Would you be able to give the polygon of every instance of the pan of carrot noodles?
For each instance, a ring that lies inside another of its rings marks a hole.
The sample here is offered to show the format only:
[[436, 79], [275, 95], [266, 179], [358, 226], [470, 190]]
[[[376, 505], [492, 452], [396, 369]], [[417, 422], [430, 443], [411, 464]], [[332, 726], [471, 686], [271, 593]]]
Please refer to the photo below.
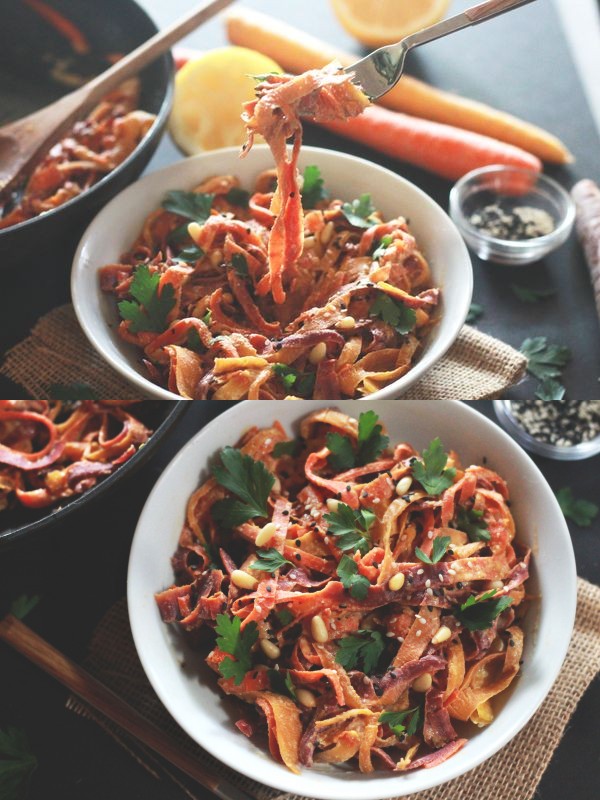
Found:
[[434, 431], [429, 445], [418, 451], [407, 441], [391, 441], [375, 412], [367, 410], [356, 419], [330, 408], [305, 415], [292, 440], [278, 421], [265, 428], [251, 427], [236, 444], [217, 451], [208, 478], [191, 494], [173, 561], [174, 585], [157, 588], [156, 602], [163, 621], [176, 627], [193, 648], [202, 652], [222, 693], [239, 701], [235, 718], [239, 734], [259, 742], [264, 733], [272, 757], [294, 773], [318, 765], [345, 765], [364, 774], [384, 770], [400, 773], [436, 767], [458, 753], [475, 731], [494, 721], [495, 705], [519, 675], [524, 642], [523, 621], [527, 612], [530, 550], [520, 543], [510, 508], [510, 490], [504, 478], [483, 464], [462, 465], [459, 452], [448, 451]]

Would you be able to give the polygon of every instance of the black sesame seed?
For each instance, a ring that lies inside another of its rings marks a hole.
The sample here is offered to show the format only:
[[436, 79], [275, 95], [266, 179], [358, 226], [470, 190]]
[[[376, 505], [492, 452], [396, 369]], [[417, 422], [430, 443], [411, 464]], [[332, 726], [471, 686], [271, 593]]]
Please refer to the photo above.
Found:
[[350, 492], [352, 487], [350, 486], [352, 485], [346, 485], [346, 492]]
[[301, 554], [297, 553], [295, 556], [296, 560], [301, 561], [302, 557]]
[[456, 586], [458, 589], [462, 589], [464, 586], [464, 585], [461, 581], [457, 582]]
[[300, 539], [296, 539], [295, 542], [296, 546], [299, 547], [301, 546], [301, 541]]
[[287, 516], [289, 516], [289, 509], [288, 511], [287, 509], [282, 512], [282, 515], [286, 517]]

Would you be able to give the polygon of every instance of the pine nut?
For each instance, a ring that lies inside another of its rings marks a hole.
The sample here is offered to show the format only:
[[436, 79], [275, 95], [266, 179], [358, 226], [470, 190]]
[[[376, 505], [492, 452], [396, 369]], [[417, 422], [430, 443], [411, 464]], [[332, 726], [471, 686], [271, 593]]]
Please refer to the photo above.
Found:
[[432, 686], [432, 677], [430, 673], [425, 673], [413, 681], [412, 688], [415, 692], [423, 693], [427, 692]]
[[490, 585], [490, 589], [495, 589], [498, 591], [502, 590], [504, 587], [503, 581], [499, 580], [494, 580], [496, 581], [492, 581]]
[[188, 233], [195, 242], [200, 235], [202, 231], [202, 227], [199, 223], [195, 222], [191, 222], [187, 227]]
[[278, 646], [267, 639], [262, 639], [260, 642], [261, 648], [266, 656], [268, 658], [273, 660], [279, 658], [281, 654], [281, 650]]
[[452, 633], [451, 629], [447, 626], [443, 625], [438, 630], [432, 639], [432, 644], [440, 644], [446, 641], [451, 637]]
[[210, 261], [213, 267], [219, 267], [223, 261], [223, 254], [221, 250], [215, 250], [210, 256]]
[[503, 640], [498, 636], [492, 643], [489, 649], [491, 652], [502, 653], [505, 649], [505, 644]]
[[337, 323], [336, 328], [343, 330], [350, 330], [354, 329], [356, 325], [356, 321], [354, 317], [350, 316], [346, 316]]
[[314, 640], [319, 643], [324, 643], [328, 641], [328, 632], [322, 617], [319, 615], [315, 615], [311, 621], [311, 633]]
[[334, 225], [332, 221], [329, 221], [324, 227], [321, 232], [319, 237], [322, 244], [328, 245], [332, 238], [334, 233]]
[[339, 501], [335, 499], [331, 498], [329, 498], [326, 503], [329, 512], [332, 513], [337, 513], [339, 506]]
[[255, 589], [258, 583], [256, 579], [247, 572], [240, 570], [234, 570], [231, 575], [231, 582], [239, 588], [251, 590]]
[[405, 575], [401, 572], [397, 572], [389, 581], [388, 586], [391, 591], [399, 591], [403, 586], [405, 582]]
[[316, 365], [320, 363], [326, 356], [326, 346], [325, 342], [320, 342], [313, 347], [309, 355], [308, 360], [312, 365]]
[[265, 525], [259, 532], [255, 540], [255, 544], [257, 547], [261, 547], [269, 542], [273, 537], [276, 533], [277, 529], [275, 523], [271, 522]]
[[406, 494], [409, 490], [412, 484], [412, 478], [409, 476], [405, 476], [400, 480], [396, 486], [396, 492], [398, 496], [402, 496]]
[[304, 238], [304, 248], [305, 250], [312, 249], [315, 245], [315, 239], [313, 236], [309, 236]]
[[296, 695], [299, 703], [304, 706], [308, 708], [314, 708], [316, 705], [316, 700], [315, 696], [311, 691], [306, 689], [301, 688], [296, 690]]

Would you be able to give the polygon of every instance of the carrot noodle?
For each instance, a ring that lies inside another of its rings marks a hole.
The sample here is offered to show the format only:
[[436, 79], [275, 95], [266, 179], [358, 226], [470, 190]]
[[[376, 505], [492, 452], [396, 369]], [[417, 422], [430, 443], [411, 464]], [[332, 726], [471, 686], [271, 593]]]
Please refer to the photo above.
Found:
[[77, 53], [83, 55], [89, 53], [91, 49], [88, 40], [76, 25], [53, 8], [40, 0], [24, 0], [24, 2], [51, 25], [64, 37], [69, 41], [73, 50]]
[[[517, 542], [506, 482], [489, 468], [473, 465], [463, 468], [456, 453], [449, 452], [446, 465], [453, 468], [439, 494], [429, 494], [417, 477], [415, 461], [427, 458], [405, 442], [390, 448], [385, 440], [372, 462], [340, 472], [328, 446], [345, 436], [353, 453], [359, 453], [359, 422], [339, 412], [323, 408], [302, 420], [297, 441], [281, 448], [288, 438], [278, 421], [266, 429], [251, 428], [236, 445], [243, 455], [261, 464], [274, 477], [263, 518], [255, 516], [242, 523], [228, 522], [221, 514], [238, 501], [234, 488], [225, 488], [217, 471], [190, 496], [184, 525], [172, 562], [176, 584], [155, 596], [163, 621], [176, 625], [194, 648], [212, 647], [205, 661], [217, 673], [219, 689], [244, 701], [236, 725], [247, 737], [267, 731], [271, 755], [294, 772], [317, 763], [350, 763], [362, 772], [432, 768], [462, 749], [470, 730], [490, 724], [494, 717], [494, 698], [504, 692], [519, 673], [523, 647], [521, 621], [525, 614], [530, 551]], [[345, 508], [370, 519], [364, 543], [345, 542], [331, 518]], [[221, 638], [214, 642], [214, 628], [238, 620], [241, 634], [252, 632], [249, 651], [243, 657]], [[344, 660], [346, 647], [371, 641], [379, 647], [372, 662]], [[465, 602], [480, 612], [484, 603], [497, 610], [478, 627], [466, 617]], [[252, 566], [266, 551], [277, 559], [271, 572]], [[348, 563], [363, 585], [357, 595], [346, 581]], [[226, 674], [227, 659], [243, 671], [239, 675]], [[388, 712], [408, 712], [402, 717], [381, 716]]]
[[133, 152], [153, 124], [155, 115], [136, 109], [139, 98], [140, 85], [138, 79], [130, 79], [108, 95], [90, 113], [85, 119], [76, 123], [66, 137], [52, 147], [28, 178], [23, 190], [2, 204], [0, 198], [0, 229], [8, 228], [52, 210], [80, 195], [113, 170]]
[[20, 401], [0, 400], [0, 512], [17, 504], [31, 508], [41, 508], [89, 490], [102, 478], [130, 459], [151, 435], [151, 431], [125, 409], [126, 403], [85, 401], [70, 403], [54, 401]]

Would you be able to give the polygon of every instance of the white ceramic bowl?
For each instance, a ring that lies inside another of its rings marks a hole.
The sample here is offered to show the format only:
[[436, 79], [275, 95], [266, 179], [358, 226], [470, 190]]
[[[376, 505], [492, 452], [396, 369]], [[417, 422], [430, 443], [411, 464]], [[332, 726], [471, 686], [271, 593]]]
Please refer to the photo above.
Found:
[[[457, 449], [464, 464], [481, 463], [483, 458], [508, 481], [519, 539], [534, 549], [531, 593], [541, 595], [541, 602], [532, 606], [526, 621], [526, 639], [522, 674], [496, 706], [497, 717], [490, 726], [474, 733], [465, 747], [448, 761], [432, 769], [398, 774], [381, 771], [366, 776], [353, 769], [325, 766], [305, 770], [297, 777], [234, 728], [236, 702], [224, 697], [217, 686], [215, 675], [207, 668], [199, 654], [187, 649], [180, 632], [162, 623], [152, 594], [174, 583], [170, 559], [176, 547], [189, 495], [208, 476], [207, 463], [220, 448], [233, 444], [252, 425], [265, 426], [273, 424], [273, 405], [254, 401], [236, 405], [200, 431], [172, 461], [154, 487], [140, 517], [131, 551], [128, 576], [128, 607], [134, 640], [144, 669], [157, 694], [179, 725], [213, 756], [250, 778], [295, 795], [330, 800], [369, 800], [408, 795], [447, 782], [483, 762], [512, 739], [527, 722], [549, 692], [561, 668], [572, 631], [576, 601], [576, 577], [574, 557], [568, 530], [555, 496], [532, 460], [501, 428], [466, 405], [452, 401], [372, 402], [369, 407], [374, 409], [386, 425], [392, 444], [405, 439], [421, 449], [439, 434], [445, 447]], [[308, 412], [329, 405], [314, 400], [278, 404], [276, 416], [290, 433]], [[342, 401], [335, 406], [354, 416], [359, 408], [354, 401]]]
[[[191, 190], [210, 175], [231, 174], [239, 177], [243, 187], [251, 187], [260, 172], [273, 166], [272, 156], [266, 145], [257, 145], [245, 159], [239, 159], [239, 148], [227, 148], [190, 158], [151, 174], [124, 190], [99, 213], [85, 232], [74, 257], [71, 285], [73, 302], [78, 319], [90, 342], [109, 364], [147, 396], [172, 400], [181, 398], [150, 381], [141, 362], [137, 348], [124, 342], [116, 333], [119, 320], [114, 297], [100, 291], [98, 269], [106, 264], [116, 262], [135, 240], [147, 215], [159, 206], [167, 191], [175, 189]], [[377, 393], [377, 398], [391, 398], [399, 396], [437, 362], [454, 342], [466, 318], [471, 300], [473, 279], [470, 257], [460, 234], [446, 213], [422, 191], [396, 174], [373, 163], [339, 152], [305, 146], [300, 156], [300, 169], [316, 163], [320, 168], [331, 196], [350, 200], [366, 192], [371, 192], [376, 207], [382, 210], [386, 218], [403, 215], [409, 219], [411, 228], [431, 265], [433, 284], [442, 288], [441, 320], [430, 336], [417, 363], [405, 376]]]

